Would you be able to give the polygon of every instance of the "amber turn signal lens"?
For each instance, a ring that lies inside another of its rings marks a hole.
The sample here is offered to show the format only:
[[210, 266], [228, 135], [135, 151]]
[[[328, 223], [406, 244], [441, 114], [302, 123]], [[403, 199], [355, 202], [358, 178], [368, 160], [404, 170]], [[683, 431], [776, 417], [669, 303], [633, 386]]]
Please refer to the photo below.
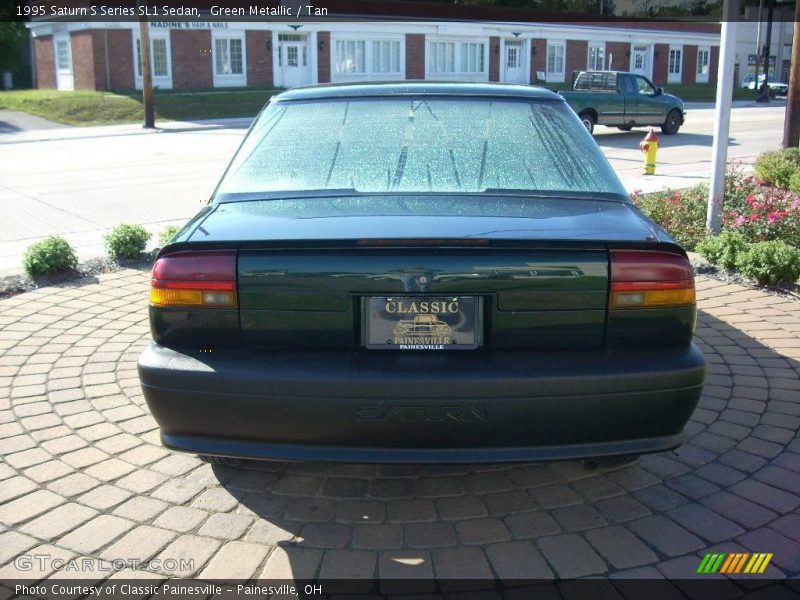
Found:
[[152, 287], [150, 291], [150, 300], [151, 304], [163, 306], [196, 306], [213, 307], [232, 308], [236, 306], [236, 295], [232, 292], [210, 291], [187, 289], [168, 289]]
[[693, 288], [685, 288], [683, 289], [652, 290], [633, 292], [634, 291], [618, 292], [613, 292], [612, 297], [612, 308], [663, 307], [682, 306], [694, 304], [695, 300], [695, 292]]
[[155, 305], [169, 306], [173, 305], [190, 306], [202, 306], [202, 291], [198, 290], [182, 289], [168, 289], [151, 287], [150, 294], [150, 302]]

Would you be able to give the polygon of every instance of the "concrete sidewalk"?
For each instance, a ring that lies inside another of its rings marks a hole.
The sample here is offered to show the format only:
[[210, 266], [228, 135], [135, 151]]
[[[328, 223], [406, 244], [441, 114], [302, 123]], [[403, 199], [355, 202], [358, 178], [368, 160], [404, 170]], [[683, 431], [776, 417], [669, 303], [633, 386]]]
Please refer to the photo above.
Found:
[[[230, 129], [235, 130], [246, 129], [251, 125], [253, 119], [249, 117], [239, 118], [213, 119], [189, 121], [158, 121], [154, 129], [146, 129], [140, 124], [131, 124], [90, 127], [72, 127], [53, 123], [54, 127], [34, 127], [13, 131], [4, 132], [0, 128], [0, 145], [56, 141], [62, 141], [138, 135], [150, 135], [160, 133], [176, 133], [196, 131], [206, 131], [218, 129]], [[0, 111], [0, 121], [2, 121], [3, 113], [12, 111]]]
[[0, 109], [0, 140], [8, 134], [38, 130], [52, 130], [68, 128], [69, 126], [53, 122], [43, 118], [22, 112], [2, 109]]
[[[754, 100], [736, 100], [732, 102], [732, 108], [767, 108], [779, 106], [785, 108], [787, 102], [787, 98], [774, 98], [768, 103], [757, 102]], [[690, 102], [692, 101], [684, 103], [686, 109], [713, 109], [717, 106], [715, 102]]]

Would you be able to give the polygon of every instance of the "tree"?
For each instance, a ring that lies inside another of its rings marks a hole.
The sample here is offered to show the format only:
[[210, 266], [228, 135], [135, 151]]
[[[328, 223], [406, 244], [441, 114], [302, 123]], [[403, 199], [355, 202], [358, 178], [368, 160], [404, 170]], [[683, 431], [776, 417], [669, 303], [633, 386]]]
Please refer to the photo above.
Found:
[[27, 30], [23, 23], [3, 21], [0, 15], [0, 71], [15, 71], [22, 65], [25, 49], [28, 38]]
[[789, 91], [785, 116], [783, 147], [797, 147], [800, 142], [800, 23], [800, 0], [795, 6], [794, 28], [790, 72]]

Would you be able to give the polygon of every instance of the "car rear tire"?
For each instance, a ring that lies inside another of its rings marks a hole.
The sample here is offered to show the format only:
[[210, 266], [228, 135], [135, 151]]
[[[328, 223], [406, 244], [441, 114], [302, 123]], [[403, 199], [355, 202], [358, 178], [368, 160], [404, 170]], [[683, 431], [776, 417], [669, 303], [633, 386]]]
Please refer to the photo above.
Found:
[[579, 114], [579, 117], [589, 133], [593, 134], [594, 127], [596, 123], [596, 119], [593, 113], [589, 111], [584, 111]]
[[679, 131], [681, 124], [681, 117], [680, 113], [677, 109], [673, 109], [668, 113], [664, 123], [661, 126], [662, 133], [666, 135], [674, 135]]

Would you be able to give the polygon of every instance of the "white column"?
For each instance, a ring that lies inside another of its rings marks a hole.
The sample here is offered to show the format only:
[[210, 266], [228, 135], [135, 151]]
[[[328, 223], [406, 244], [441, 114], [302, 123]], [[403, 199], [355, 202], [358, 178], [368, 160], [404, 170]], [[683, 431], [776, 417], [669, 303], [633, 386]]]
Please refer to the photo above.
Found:
[[725, 185], [725, 176], [729, 135], [731, 106], [732, 102], [735, 49], [736, 22], [739, 0], [724, 0], [723, 17], [718, 65], [716, 105], [712, 154], [712, 167], [708, 202], [706, 227], [712, 234], [719, 234], [721, 227], [721, 216]]

